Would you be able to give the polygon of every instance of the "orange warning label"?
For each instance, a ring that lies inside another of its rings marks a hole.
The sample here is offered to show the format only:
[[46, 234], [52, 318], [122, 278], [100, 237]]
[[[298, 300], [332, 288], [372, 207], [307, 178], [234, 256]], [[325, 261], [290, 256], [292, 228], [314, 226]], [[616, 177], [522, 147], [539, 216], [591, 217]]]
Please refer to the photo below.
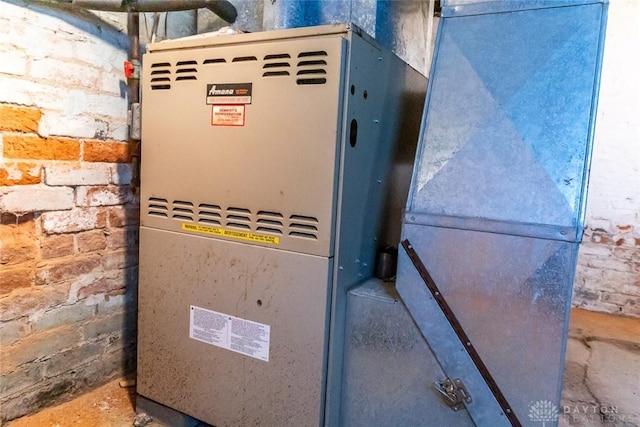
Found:
[[213, 105], [212, 108], [211, 124], [214, 126], [244, 126], [245, 122], [245, 105]]

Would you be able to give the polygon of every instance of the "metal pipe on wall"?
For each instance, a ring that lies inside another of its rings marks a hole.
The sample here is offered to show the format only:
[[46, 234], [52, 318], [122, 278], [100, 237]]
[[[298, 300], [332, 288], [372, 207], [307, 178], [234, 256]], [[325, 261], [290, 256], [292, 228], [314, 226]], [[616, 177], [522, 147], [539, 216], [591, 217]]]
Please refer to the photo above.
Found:
[[[130, 41], [130, 59], [134, 67], [139, 66], [140, 55], [139, 32], [139, 12], [128, 12], [128, 34]], [[135, 103], [139, 101], [139, 73], [134, 72], [129, 80], [129, 86], [131, 90], [130, 99], [131, 103]]]
[[134, 2], [128, 2], [120, 0], [73, 0], [69, 3], [74, 7], [96, 10], [120, 12], [162, 12], [192, 10], [202, 8], [207, 8], [219, 16], [227, 22], [231, 23], [235, 22], [237, 15], [236, 8], [229, 1], [223, 0], [138, 0]]
[[226, 0], [139, 0], [135, 1], [113, 0], [36, 0], [42, 3], [54, 3], [58, 5], [74, 8], [103, 11], [122, 12], [163, 12], [193, 10], [203, 8], [207, 8], [229, 23], [234, 23], [237, 17], [237, 11], [234, 5]]
[[[129, 56], [132, 67], [132, 75], [128, 78], [129, 98], [131, 108], [130, 129], [132, 129], [134, 125], [133, 114], [134, 110], [139, 108], [140, 94], [140, 52], [139, 29], [139, 12], [129, 12], [127, 26], [130, 43], [130, 52]], [[132, 134], [134, 133], [130, 130], [129, 135], [129, 157], [132, 167], [132, 173], [131, 188], [135, 190], [139, 188], [140, 182], [140, 175], [139, 171], [140, 163], [140, 139]]]

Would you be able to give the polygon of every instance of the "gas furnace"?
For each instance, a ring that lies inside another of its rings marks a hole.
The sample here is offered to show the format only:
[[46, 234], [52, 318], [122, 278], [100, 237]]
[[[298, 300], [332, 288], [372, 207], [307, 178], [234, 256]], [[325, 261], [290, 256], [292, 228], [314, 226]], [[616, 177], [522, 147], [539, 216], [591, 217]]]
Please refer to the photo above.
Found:
[[371, 276], [376, 249], [399, 242], [401, 215], [409, 186], [427, 80], [353, 25], [334, 25], [270, 32], [221, 36], [199, 36], [149, 45], [143, 64], [142, 163], [139, 301], [138, 391], [142, 396], [215, 425], [337, 425], [340, 421], [341, 385], [346, 291]]

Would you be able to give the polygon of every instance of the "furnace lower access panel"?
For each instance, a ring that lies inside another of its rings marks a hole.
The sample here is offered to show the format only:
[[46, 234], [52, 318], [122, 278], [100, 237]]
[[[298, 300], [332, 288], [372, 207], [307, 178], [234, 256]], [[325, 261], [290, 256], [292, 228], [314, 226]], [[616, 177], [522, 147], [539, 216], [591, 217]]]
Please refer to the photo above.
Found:
[[229, 36], [200, 36], [150, 45], [143, 67], [142, 149], [138, 367], [138, 391], [142, 396], [217, 426], [285, 426], [340, 425], [344, 326], [348, 289], [372, 276], [376, 248], [399, 241], [401, 212], [408, 190], [427, 80], [354, 26], [338, 25]]
[[[141, 265], [155, 268], [141, 270], [140, 311], [139, 347], [141, 354], [138, 367], [139, 393], [180, 411], [223, 425], [267, 425], [287, 425], [295, 421], [305, 425], [315, 425], [320, 415], [327, 306], [332, 260], [322, 257], [143, 228], [141, 232]], [[266, 353], [268, 361], [259, 357]], [[217, 316], [210, 310], [227, 316]]]

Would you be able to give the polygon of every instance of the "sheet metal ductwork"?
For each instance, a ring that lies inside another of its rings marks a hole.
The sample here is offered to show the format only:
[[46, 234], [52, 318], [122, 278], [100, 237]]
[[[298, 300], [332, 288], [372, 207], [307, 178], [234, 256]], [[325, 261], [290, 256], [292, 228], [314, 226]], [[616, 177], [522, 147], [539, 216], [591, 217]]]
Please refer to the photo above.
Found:
[[[557, 423], [573, 281], [583, 226], [607, 6], [606, 2], [586, 1], [494, 1], [456, 0], [444, 2], [413, 179], [403, 225], [403, 236], [422, 261], [510, 405], [522, 424], [536, 425], [538, 421]], [[465, 350], [470, 344], [460, 341], [403, 248], [400, 252], [397, 290], [448, 379], [462, 378], [474, 401], [465, 407], [475, 425], [510, 425], [510, 418]], [[536, 405], [555, 409], [555, 417], [546, 418]]]

